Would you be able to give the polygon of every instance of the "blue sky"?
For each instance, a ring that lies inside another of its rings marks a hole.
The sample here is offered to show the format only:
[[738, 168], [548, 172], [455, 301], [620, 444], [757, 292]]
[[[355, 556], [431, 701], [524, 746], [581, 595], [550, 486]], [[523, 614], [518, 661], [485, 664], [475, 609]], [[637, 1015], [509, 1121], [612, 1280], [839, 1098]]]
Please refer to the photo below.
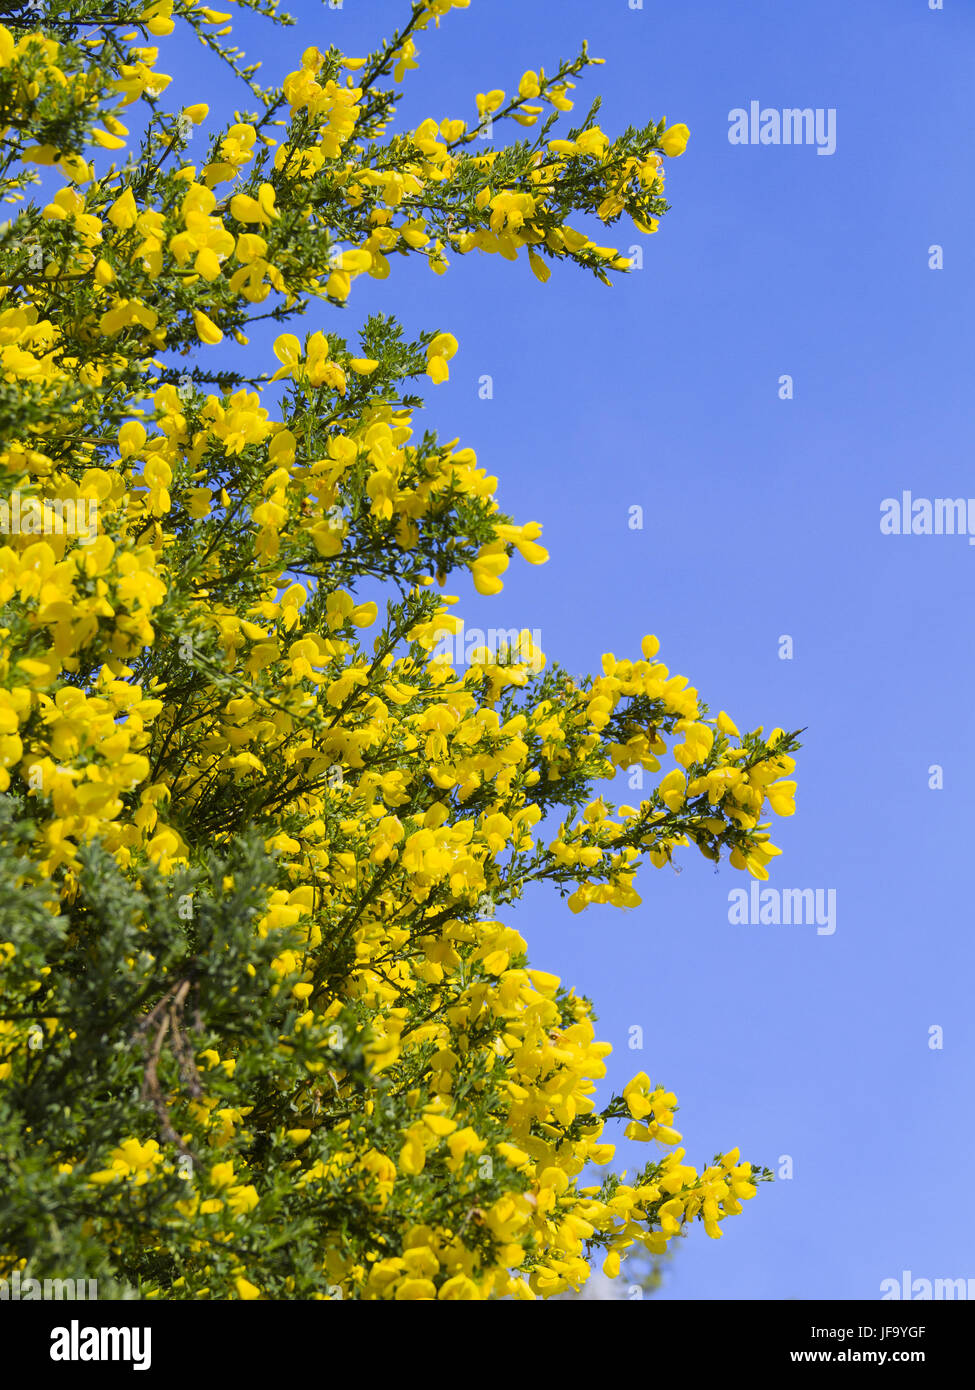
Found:
[[[373, 307], [393, 310], [409, 331], [451, 330], [461, 343], [448, 384], [430, 391], [429, 421], [499, 475], [505, 511], [544, 523], [549, 565], [511, 564], [502, 596], [487, 601], [456, 585], [468, 625], [540, 628], [544, 650], [574, 672], [598, 668], [602, 651], [636, 656], [644, 632], [660, 636], [662, 659], [744, 727], [806, 727], [796, 817], [777, 822], [775, 887], [836, 890], [836, 929], [729, 924], [728, 893], [748, 879], [685, 853], [683, 872], [646, 870], [640, 909], [593, 908], [577, 918], [550, 892], [532, 891], [509, 919], [528, 940], [533, 960], [595, 999], [616, 1084], [640, 1069], [678, 1093], [689, 1162], [732, 1146], [774, 1169], [789, 1154], [795, 1176], [765, 1188], [715, 1243], [696, 1230], [669, 1266], [660, 1298], [879, 1298], [882, 1279], [975, 1277], [973, 1220], [964, 1177], [973, 1139], [970, 886], [971, 825], [964, 798], [974, 764], [967, 719], [974, 664], [969, 611], [975, 553], [964, 536], [881, 535], [880, 504], [887, 497], [975, 497], [971, 466], [973, 68], [975, 11], [960, 0], [932, 13], [926, 0], [757, 0], [628, 5], [626, 0], [477, 0], [421, 39], [420, 69], [408, 78], [401, 124], [450, 115], [472, 120], [474, 92], [514, 87], [522, 72], [573, 54], [584, 37], [607, 64], [587, 76], [577, 109], [599, 90], [608, 133], [663, 116], [692, 128], [687, 154], [668, 163], [669, 213], [652, 239], [616, 227], [618, 245], [643, 244], [645, 266], [610, 290], [561, 266], [546, 286], [499, 258], [458, 257], [444, 278], [399, 260], [385, 285], [359, 278], [345, 312], [322, 309], [324, 327], [350, 335]], [[301, 1], [298, 29], [273, 31], [249, 18], [234, 33], [277, 81], [310, 42], [362, 55], [409, 15], [399, 0], [346, 0], [340, 12]], [[836, 148], [730, 145], [729, 112], [755, 100], [764, 107], [836, 110]], [[168, 105], [207, 98], [216, 111], [249, 104], [193, 47], [168, 63], [159, 66], [177, 74]], [[631, 1025], [643, 1027], [644, 1051], [626, 1048]], [[929, 246], [943, 246], [944, 269], [929, 270]], [[493, 400], [477, 398], [482, 374], [494, 377]], [[644, 507], [643, 531], [627, 527], [632, 505]], [[623, 1145], [624, 1163], [644, 1160], [643, 1146]], [[794, 378], [794, 400], [778, 398], [783, 374]], [[943, 767], [943, 789], [928, 788], [931, 765]], [[793, 660], [778, 658], [782, 635], [793, 638]], [[933, 1025], [945, 1030], [942, 1050], [928, 1047]]]

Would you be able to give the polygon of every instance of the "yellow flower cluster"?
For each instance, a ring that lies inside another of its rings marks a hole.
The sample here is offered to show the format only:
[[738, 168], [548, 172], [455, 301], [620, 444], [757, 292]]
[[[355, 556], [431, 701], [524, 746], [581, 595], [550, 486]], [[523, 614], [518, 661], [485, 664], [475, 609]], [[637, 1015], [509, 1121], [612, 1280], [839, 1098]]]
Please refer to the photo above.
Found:
[[[167, 1083], [155, 1100], [177, 1127], [108, 1144], [100, 1166], [66, 1165], [105, 1193], [104, 1241], [116, 1251], [114, 1192], [158, 1187], [169, 1192], [156, 1238], [189, 1229], [191, 1262], [171, 1288], [208, 1296], [211, 1249], [260, 1216], [269, 1176], [253, 1156], [257, 1137], [276, 1148], [296, 1194], [376, 1218], [376, 1237], [358, 1241], [324, 1217], [318, 1233], [321, 1273], [347, 1297], [403, 1300], [547, 1297], [585, 1282], [597, 1249], [611, 1277], [634, 1244], [656, 1255], [698, 1218], [712, 1237], [755, 1191], [752, 1170], [734, 1150], [700, 1172], [683, 1162], [674, 1096], [642, 1073], [600, 1110], [596, 1094], [610, 1046], [596, 1039], [590, 1004], [527, 962], [523, 937], [493, 912], [531, 881], [552, 880], [577, 912], [592, 903], [639, 904], [634, 879], [644, 858], [660, 868], [690, 844], [762, 879], [776, 850], [761, 815], [794, 810], [789, 735], [741, 735], [725, 713], [712, 719], [689, 683], [656, 660], [656, 638], [645, 638], [640, 660], [604, 656], [601, 676], [578, 685], [552, 670], [524, 632], [507, 656], [482, 650], [460, 671], [434, 651], [459, 620], [432, 586], [460, 569], [483, 596], [498, 593], [512, 557], [543, 564], [540, 524], [507, 518], [474, 451], [421, 433], [401, 380], [447, 381], [458, 341], [441, 332], [408, 349], [393, 335], [364, 334], [360, 353], [324, 329], [276, 337], [274, 373], [230, 381], [169, 370], [159, 355], [245, 342], [252, 307], [270, 300], [281, 318], [316, 297], [344, 303], [358, 275], [386, 279], [398, 255], [421, 254], [442, 274], [448, 250], [525, 258], [542, 281], [555, 261], [574, 260], [606, 280], [628, 262], [567, 224], [575, 207], [612, 223], [626, 210], [650, 233], [666, 156], [683, 152], [683, 126], [624, 150], [595, 125], [533, 149], [510, 181], [499, 151], [471, 154], [476, 126], [431, 118], [368, 157], [393, 107], [373, 97], [374, 80], [416, 68], [412, 36], [364, 60], [308, 49], [262, 120], [233, 120], [202, 167], [181, 163], [141, 182], [113, 166], [98, 177], [89, 147], [124, 148], [120, 109], [166, 91], [155, 48], [126, 47], [101, 92], [52, 39], [0, 30], [0, 71], [20, 123], [55, 88], [88, 122], [75, 141], [25, 149], [24, 163], [53, 165], [66, 183], [39, 212], [40, 270], [21, 248], [0, 289], [0, 374], [32, 411], [3, 432], [0, 473], [6, 492], [92, 508], [93, 533], [6, 533], [0, 552], [0, 791], [17, 797], [33, 821], [32, 858], [66, 908], [78, 895], [83, 847], [97, 841], [134, 884], [153, 870], [169, 879], [256, 825], [276, 871], [254, 931], [262, 944], [288, 935], [264, 974], [268, 996], [293, 1001], [269, 1066], [281, 1064], [280, 1120], [258, 1088], [225, 1102], [241, 1071], [241, 1039], [197, 1050], [198, 1091]], [[584, 59], [477, 97], [477, 116], [533, 127], [546, 109], [565, 112]], [[535, 831], [559, 793], [637, 767], [656, 773], [669, 753], [676, 764], [635, 808], [593, 798], [543, 842]], [[633, 1183], [579, 1184], [615, 1154], [606, 1126], [623, 1118], [627, 1136], [668, 1150]], [[0, 1021], [0, 1080], [7, 1082], [32, 1025]], [[469, 0], [428, 0], [414, 7], [413, 34]], [[142, 16], [154, 37], [173, 32], [174, 5], [158, 0]], [[170, 1193], [190, 1144], [206, 1158], [193, 1184]], [[398, 596], [385, 615], [358, 587], [393, 580]], [[262, 1297], [259, 1274], [234, 1265], [236, 1296]], [[223, 26], [221, 14], [190, 5], [194, 25]], [[62, 1035], [55, 1017], [42, 1021], [41, 1046]], [[202, 103], [182, 115], [197, 125], [209, 115]], [[566, 191], [586, 176], [584, 206]], [[16, 957], [0, 942], [0, 972]], [[465, 203], [460, 176], [477, 181]]]

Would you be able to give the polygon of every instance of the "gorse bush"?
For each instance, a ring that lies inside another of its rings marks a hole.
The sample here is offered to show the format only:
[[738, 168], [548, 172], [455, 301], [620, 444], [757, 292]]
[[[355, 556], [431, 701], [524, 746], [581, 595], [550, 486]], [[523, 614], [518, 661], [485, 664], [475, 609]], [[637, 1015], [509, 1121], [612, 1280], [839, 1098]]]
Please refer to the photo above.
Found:
[[[364, 59], [309, 48], [265, 88], [230, 39], [229, 15], [178, 0], [141, 4], [57, 0], [28, 6], [0, 32], [0, 179], [13, 216], [0, 230], [3, 545], [0, 549], [0, 1274], [97, 1276], [101, 1292], [170, 1298], [478, 1299], [547, 1296], [582, 1285], [595, 1258], [613, 1276], [628, 1248], [659, 1254], [695, 1221], [713, 1238], [764, 1176], [731, 1149], [700, 1170], [684, 1162], [673, 1094], [641, 1072], [617, 1095], [597, 1095], [606, 1055], [588, 1000], [529, 963], [512, 913], [527, 884], [548, 882], [575, 913], [594, 903], [636, 906], [635, 874], [690, 847], [762, 879], [774, 854], [764, 813], [792, 813], [794, 734], [741, 733], [657, 658], [657, 639], [581, 681], [546, 660], [527, 637], [454, 666], [434, 649], [459, 623], [448, 577], [496, 594], [510, 561], [544, 562], [539, 525], [507, 516], [473, 450], [420, 428], [421, 389], [447, 380], [457, 341], [439, 328], [410, 342], [392, 315], [371, 316], [353, 343], [334, 331], [357, 276], [385, 279], [409, 256], [439, 275], [488, 252], [547, 279], [577, 266], [609, 284], [629, 262], [569, 224], [631, 221], [650, 234], [665, 211], [663, 161], [684, 151], [686, 127], [649, 124], [611, 139], [590, 114], [573, 126], [573, 93], [589, 53], [478, 97], [475, 120], [429, 118], [411, 133], [389, 134], [418, 35], [466, 0], [421, 0], [399, 32]], [[235, 71], [248, 106], [223, 125], [202, 105], [167, 111], [165, 66], [197, 38]], [[617, 1122], [653, 1156], [629, 1181], [607, 1176]], [[613, 805], [605, 795], [619, 770], [661, 774], [637, 805]], [[245, 347], [250, 323], [279, 320], [273, 360]], [[241, 2], [274, 23], [273, 5]]]

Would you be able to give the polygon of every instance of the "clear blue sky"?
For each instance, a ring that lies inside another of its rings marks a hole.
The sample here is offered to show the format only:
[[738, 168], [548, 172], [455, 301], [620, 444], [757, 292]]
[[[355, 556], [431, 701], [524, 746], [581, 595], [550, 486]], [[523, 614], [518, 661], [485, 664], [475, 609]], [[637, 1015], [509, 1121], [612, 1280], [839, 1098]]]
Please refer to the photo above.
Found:
[[[372, 307], [392, 308], [409, 330], [449, 329], [462, 343], [447, 385], [430, 390], [430, 424], [472, 446], [501, 481], [501, 504], [519, 520], [540, 519], [552, 560], [541, 569], [513, 561], [502, 596], [488, 601], [459, 586], [468, 625], [541, 628], [543, 649], [575, 672], [597, 668], [602, 651], [634, 656], [646, 631], [662, 638], [662, 657], [742, 726], [806, 726], [796, 817], [778, 823], [777, 887], [835, 889], [838, 927], [830, 937], [809, 926], [730, 926], [727, 892], [748, 879], [685, 853], [683, 873], [646, 871], [639, 910], [595, 908], [575, 918], [554, 895], [534, 891], [510, 919], [528, 940], [533, 960], [595, 998], [617, 1084], [640, 1068], [678, 1093], [690, 1162], [736, 1144], [756, 1163], [792, 1156], [795, 1178], [766, 1187], [715, 1243], [696, 1230], [669, 1267], [662, 1298], [878, 1298], [882, 1279], [975, 1277], [975, 1245], [967, 1173], [972, 1148], [971, 819], [972, 596], [975, 552], [963, 537], [880, 535], [880, 502], [890, 496], [975, 497], [971, 466], [973, 70], [975, 13], [967, 0], [930, 12], [927, 0], [707, 0], [630, 9], [625, 0], [474, 0], [421, 39], [421, 69], [408, 78], [402, 123], [450, 115], [473, 119], [472, 96], [575, 52], [582, 37], [607, 65], [590, 73], [578, 105], [599, 90], [608, 132], [664, 115], [692, 128], [687, 154], [668, 163], [669, 214], [649, 240], [619, 228], [619, 245], [643, 241], [646, 267], [610, 290], [561, 266], [544, 287], [522, 266], [470, 255], [442, 278], [396, 260], [388, 283], [357, 280], [346, 311], [324, 310], [329, 328], [349, 334]], [[238, 28], [244, 48], [277, 81], [310, 42], [362, 55], [409, 14], [400, 0], [346, 0], [340, 12], [298, 0], [298, 29], [272, 31], [250, 19]], [[835, 108], [837, 149], [730, 145], [728, 113], [754, 100], [764, 107]], [[223, 109], [248, 102], [183, 40], [171, 102], [204, 99]], [[626, 1049], [630, 1025], [644, 1028], [644, 1052]], [[645, 507], [644, 530], [627, 529], [630, 505]], [[494, 400], [478, 400], [477, 379], [494, 376]], [[944, 270], [928, 269], [928, 247], [944, 246]], [[795, 399], [778, 399], [780, 375], [794, 377]], [[778, 659], [780, 635], [794, 638], [794, 660]], [[928, 789], [930, 765], [943, 766], [944, 789]], [[928, 1048], [931, 1026], [944, 1028], [943, 1051]]]

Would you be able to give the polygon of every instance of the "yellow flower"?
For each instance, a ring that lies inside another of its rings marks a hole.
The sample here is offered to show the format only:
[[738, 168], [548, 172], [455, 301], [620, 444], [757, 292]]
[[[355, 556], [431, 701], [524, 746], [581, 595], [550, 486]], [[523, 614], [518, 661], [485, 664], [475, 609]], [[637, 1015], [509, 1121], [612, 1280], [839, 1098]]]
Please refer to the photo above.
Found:
[[733, 720], [724, 711], [720, 711], [716, 721], [717, 725], [721, 732], [729, 736], [740, 737], [740, 733]]
[[268, 225], [272, 219], [280, 217], [275, 207], [275, 191], [271, 184], [263, 183], [259, 190], [257, 199], [245, 194], [234, 195], [230, 201], [230, 213], [237, 220], [246, 224]]
[[659, 138], [658, 143], [660, 149], [667, 155], [673, 157], [681, 155], [685, 150], [690, 134], [689, 128], [683, 124], [677, 124], [666, 129]]
[[131, 188], [126, 188], [122, 194], [114, 201], [107, 214], [108, 220], [123, 231], [135, 226], [138, 216], [138, 211]]
[[459, 345], [455, 337], [448, 333], [441, 333], [434, 338], [427, 349], [427, 373], [435, 384], [440, 384], [448, 379], [449, 375], [448, 361], [456, 354]]
[[199, 310], [193, 309], [193, 318], [197, 333], [201, 342], [208, 345], [218, 345], [223, 339], [223, 333], [206, 314]]

